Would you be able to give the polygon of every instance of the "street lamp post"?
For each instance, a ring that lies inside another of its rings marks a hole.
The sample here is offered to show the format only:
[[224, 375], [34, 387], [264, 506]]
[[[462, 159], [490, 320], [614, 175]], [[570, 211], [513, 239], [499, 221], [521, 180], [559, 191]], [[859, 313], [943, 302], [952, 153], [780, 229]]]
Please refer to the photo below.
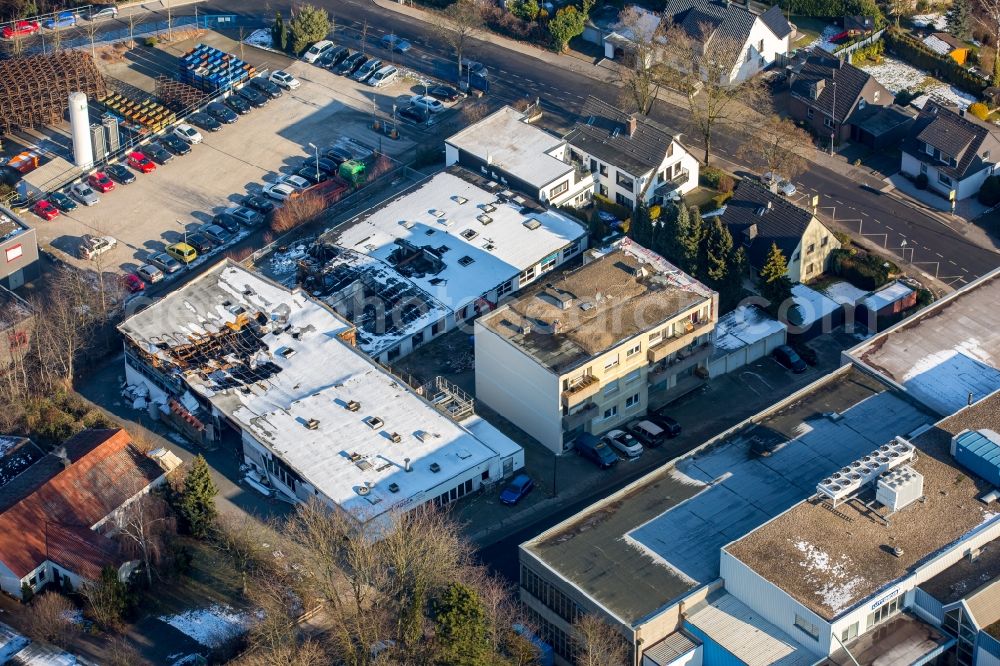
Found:
[[176, 223], [181, 226], [182, 230], [183, 230], [184, 240], [185, 246], [187, 243], [187, 234], [188, 236], [187, 226], [180, 221], [175, 219]]
[[834, 151], [834, 139], [836, 127], [836, 82], [831, 82], [832, 90], [833, 91], [832, 98], [831, 121], [831, 133], [829, 154], [832, 156]]
[[319, 150], [317, 146], [309, 141], [308, 146], [314, 149], [315, 155], [315, 161], [316, 173], [317, 179], [319, 176], [320, 169], [319, 166]]

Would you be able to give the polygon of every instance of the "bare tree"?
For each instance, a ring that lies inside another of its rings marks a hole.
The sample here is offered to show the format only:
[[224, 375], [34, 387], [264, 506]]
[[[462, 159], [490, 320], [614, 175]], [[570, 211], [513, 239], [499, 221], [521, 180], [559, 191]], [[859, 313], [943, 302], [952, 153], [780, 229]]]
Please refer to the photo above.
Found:
[[812, 140], [809, 134], [789, 119], [771, 115], [749, 130], [747, 137], [738, 150], [737, 155], [747, 161], [755, 168], [762, 172], [768, 172], [790, 178], [797, 176], [805, 170], [808, 163], [803, 153], [812, 148]]
[[79, 631], [80, 627], [73, 620], [76, 610], [75, 606], [66, 598], [55, 592], [50, 592], [36, 597], [23, 615], [25, 633], [31, 638], [37, 641], [53, 643], [60, 646], [66, 646]]
[[71, 386], [75, 376], [76, 365], [81, 355], [90, 343], [95, 326], [94, 309], [96, 305], [94, 288], [80, 272], [65, 267], [49, 279], [48, 294], [32, 303], [36, 315], [36, 321], [33, 350], [36, 356], [44, 385], [48, 387]]
[[456, 59], [457, 69], [457, 82], [461, 83], [463, 56], [470, 40], [482, 33], [485, 23], [481, 5], [475, 0], [457, 0], [446, 9], [443, 13], [444, 20], [436, 25], [437, 32], [451, 48]]
[[331, 662], [328, 654], [321, 643], [310, 639], [306, 639], [296, 644], [284, 644], [272, 649], [256, 648], [230, 663], [234, 666], [328, 666]]
[[629, 661], [629, 649], [624, 638], [620, 632], [596, 615], [588, 614], [580, 618], [574, 625], [578, 647], [577, 658], [576, 662], [578, 666], [626, 666]]
[[466, 101], [463, 105], [461, 113], [462, 117], [466, 124], [472, 124], [482, 119], [489, 113], [489, 105], [484, 100], [475, 100], [473, 101]]
[[1000, 86], [1000, 0], [977, 0], [985, 20], [982, 18], [978, 19], [994, 37], [994, 59], [991, 82], [993, 86]]
[[95, 45], [96, 37], [99, 27], [97, 21], [90, 20], [85, 23], [85, 30], [89, 38], [92, 58], [96, 58], [96, 50]]
[[126, 552], [130, 552], [141, 559], [145, 572], [147, 583], [151, 588], [153, 582], [153, 570], [162, 560], [164, 556], [168, 537], [172, 534], [176, 534], [176, 523], [164, 499], [159, 494], [146, 493], [123, 507], [116, 513], [112, 522], [120, 541], [124, 544]]
[[663, 48], [665, 33], [661, 23], [650, 31], [648, 16], [634, 6], [630, 6], [620, 13], [618, 21], [617, 31], [629, 38], [629, 45], [623, 56], [620, 71], [622, 78], [622, 100], [627, 108], [644, 115], [649, 114], [660, 90], [662, 79], [658, 72], [659, 51]]
[[743, 44], [716, 31], [708, 24], [702, 24], [694, 35], [680, 25], [671, 26], [665, 35], [668, 47], [661, 51], [665, 56], [661, 74], [667, 84], [685, 96], [691, 129], [704, 143], [704, 164], [709, 165], [714, 131], [721, 125], [741, 127], [752, 120], [767, 103], [762, 78], [754, 77], [739, 83], [731, 82], [735, 68], [744, 61]]
[[107, 648], [104, 653], [105, 666], [135, 666], [138, 664], [146, 663], [132, 643], [125, 636], [112, 636], [107, 643]]
[[[135, 48], [136, 44], [134, 38], [134, 30], [137, 20], [137, 15], [134, 13], [130, 13], [126, 18], [128, 24], [129, 32], [129, 48]], [[241, 38], [242, 41], [242, 35]]]

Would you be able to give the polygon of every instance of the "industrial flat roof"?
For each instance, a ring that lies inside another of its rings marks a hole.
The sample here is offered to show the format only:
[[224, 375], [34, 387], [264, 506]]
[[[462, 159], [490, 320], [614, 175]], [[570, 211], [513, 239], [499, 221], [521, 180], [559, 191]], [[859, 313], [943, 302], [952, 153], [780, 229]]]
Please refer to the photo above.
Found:
[[387, 262], [425, 292], [454, 311], [488, 293], [500, 285], [585, 236], [587, 232], [580, 223], [557, 211], [542, 208], [520, 195], [491, 191], [486, 182], [464, 169], [452, 167], [401, 195], [324, 234], [323, 239]]
[[[995, 394], [943, 420], [910, 441], [916, 448], [916, 460], [908, 464], [923, 477], [923, 500], [912, 503], [890, 517], [888, 526], [879, 518], [890, 514], [884, 505], [870, 510], [863, 502], [874, 498], [870, 490], [838, 505], [834, 514], [814, 497], [799, 504], [726, 548], [732, 555], [828, 621], [902, 577], [930, 555], [958, 541], [982, 525], [1000, 518], [975, 498], [992, 486], [968, 473], [949, 453], [952, 436], [966, 429], [1000, 429], [1000, 394]], [[880, 415], [868, 424], [875, 447], [887, 442], [892, 435], [906, 435], [906, 430], [882, 427]], [[889, 549], [902, 548], [898, 557]]]
[[543, 283], [496, 311], [479, 319], [482, 325], [504, 338], [545, 367], [562, 373], [591, 358], [712, 298], [712, 291], [654, 253], [625, 239], [616, 249], [578, 269]]
[[0, 207], [0, 243], [5, 242], [26, 231], [30, 228], [19, 217], [12, 211], [4, 207]]
[[1000, 388], [1000, 307], [1000, 268], [929, 306], [895, 326], [846, 352], [849, 357], [874, 369], [904, 387], [911, 395], [942, 415], [951, 414], [966, 404], [970, 393], [976, 401]]
[[[427, 403], [400, 380], [385, 372], [338, 336], [351, 328], [333, 312], [301, 292], [287, 290], [232, 262], [223, 262], [126, 321], [119, 328], [139, 348], [159, 359], [164, 372], [175, 371], [188, 385], [272, 451], [323, 494], [365, 520], [422, 499], [425, 492], [497, 456], [512, 455], [520, 448], [508, 439], [489, 431], [489, 445]], [[411, 472], [405, 471], [405, 457], [410, 459]]]
[[[979, 554], [973, 559], [966, 556], [931, 578], [921, 583], [919, 587], [944, 605], [947, 605], [964, 598], [969, 598], [983, 587], [1000, 585], [1000, 541], [993, 541], [979, 548]], [[1000, 612], [1000, 606], [996, 606], [997, 612]]]
[[503, 108], [447, 138], [446, 142], [479, 158], [534, 186], [541, 188], [563, 175], [573, 171], [573, 166], [549, 154], [566, 143], [562, 139], [524, 121], [524, 114], [508, 106]]
[[[656, 471], [520, 546], [625, 622], [635, 624], [719, 576], [719, 550], [814, 492], [817, 481], [900, 431], [906, 433], [934, 419], [869, 374], [849, 366], [819, 381], [790, 403], [757, 415], [751, 423], [695, 454]], [[749, 450], [756, 441], [774, 451], [767, 457], [754, 457]], [[843, 417], [833, 421], [825, 414], [839, 413]]]

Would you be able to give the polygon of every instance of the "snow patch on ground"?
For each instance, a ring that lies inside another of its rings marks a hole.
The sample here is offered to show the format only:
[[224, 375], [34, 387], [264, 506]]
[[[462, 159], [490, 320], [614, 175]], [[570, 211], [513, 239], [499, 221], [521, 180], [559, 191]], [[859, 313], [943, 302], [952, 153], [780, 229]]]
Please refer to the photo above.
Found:
[[914, 26], [919, 27], [932, 27], [940, 32], [947, 28], [947, 21], [946, 16], [940, 13], [931, 13], [929, 14], [916, 15], [910, 18]]
[[271, 32], [268, 28], [264, 28], [256, 30], [244, 39], [244, 43], [262, 48], [273, 48], [273, 41]]
[[[975, 97], [933, 78], [925, 71], [891, 57], [885, 57], [879, 64], [864, 64], [859, 67], [869, 73], [895, 95], [904, 90], [919, 91], [928, 98], [947, 104], [952, 104], [964, 109], [976, 101]], [[913, 102], [918, 106], [923, 106], [918, 99]]]
[[810, 43], [806, 48], [818, 47], [828, 52], [832, 53], [837, 44], [831, 41], [832, 37], [843, 31], [842, 28], [832, 24], [825, 27], [819, 38]]
[[849, 605], [855, 596], [857, 588], [865, 584], [865, 578], [858, 576], [853, 576], [847, 571], [852, 561], [847, 555], [842, 555], [838, 558], [833, 558], [825, 552], [805, 541], [794, 542], [796, 548], [805, 558], [798, 564], [807, 571], [805, 579], [816, 586], [816, 592], [821, 598], [824, 605], [836, 614]]
[[176, 615], [160, 616], [160, 620], [168, 624], [200, 644], [210, 648], [214, 648], [243, 633], [247, 630], [250, 620], [250, 616], [246, 612], [237, 611], [228, 606], [217, 604], [205, 609], [192, 610]]
[[853, 305], [861, 298], [866, 296], [867, 292], [857, 288], [847, 282], [840, 281], [831, 284], [822, 289], [825, 295], [841, 305]]

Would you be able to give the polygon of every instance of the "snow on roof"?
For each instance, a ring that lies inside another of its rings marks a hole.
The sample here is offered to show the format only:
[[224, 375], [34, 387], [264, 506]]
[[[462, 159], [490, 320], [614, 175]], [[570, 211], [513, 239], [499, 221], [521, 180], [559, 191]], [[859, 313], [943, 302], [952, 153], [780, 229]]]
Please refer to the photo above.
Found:
[[759, 307], [752, 305], [742, 305], [731, 312], [719, 318], [716, 328], [715, 348], [719, 356], [764, 339], [776, 333], [787, 329], [786, 325], [770, 317]]
[[[494, 449], [432, 407], [398, 379], [384, 371], [337, 336], [351, 328], [331, 310], [297, 290], [289, 291], [235, 263], [224, 262], [124, 322], [119, 329], [138, 346], [161, 359], [165, 370], [172, 364], [190, 387], [271, 451], [328, 498], [366, 520], [424, 498], [426, 492], [474, 467], [483, 465], [498, 455]], [[256, 329], [252, 323], [237, 328], [245, 335], [234, 344], [212, 346], [209, 336], [197, 337], [202, 332], [223, 330], [224, 322], [235, 322], [235, 311], [260, 324], [257, 313], [270, 313], [270, 320]], [[204, 358], [195, 363], [196, 354], [180, 359], [172, 349], [206, 339]], [[404, 471], [406, 456], [412, 461], [412, 472]], [[518, 450], [516, 443], [505, 441], [506, 450]], [[241, 346], [245, 357], [236, 359], [236, 346]], [[245, 379], [253, 371], [263, 376]]]
[[841, 305], [848, 305], [855, 306], [859, 300], [865, 297], [869, 293], [859, 289], [846, 281], [842, 281], [829, 284], [823, 288], [824, 294], [831, 299]]
[[926, 36], [923, 41], [924, 45], [940, 55], [948, 55], [953, 50], [951, 46], [934, 35]]
[[825, 295], [802, 284], [795, 284], [792, 288], [792, 294], [801, 326], [807, 327], [831, 314], [842, 306]]
[[445, 267], [433, 274], [414, 273], [409, 280], [452, 310], [459, 309], [584, 236], [586, 232], [579, 223], [557, 211], [525, 207], [533, 204], [514, 194], [507, 201], [458, 175], [462, 169], [450, 169], [435, 176], [417, 188], [331, 232], [331, 236], [338, 245], [361, 252], [392, 264], [391, 258], [400, 247], [398, 241], [405, 241], [440, 257]]
[[913, 292], [913, 289], [898, 281], [896, 281], [878, 290], [873, 292], [861, 301], [861, 305], [865, 306], [868, 310], [876, 312], [889, 305], [901, 300]]
[[563, 140], [539, 128], [524, 122], [524, 114], [506, 105], [496, 112], [467, 127], [448, 138], [446, 142], [540, 189], [573, 170], [572, 166], [549, 154], [564, 145]]
[[0, 242], [4, 242], [25, 231], [29, 228], [26, 224], [19, 219], [13, 212], [6, 208], [0, 207]]

